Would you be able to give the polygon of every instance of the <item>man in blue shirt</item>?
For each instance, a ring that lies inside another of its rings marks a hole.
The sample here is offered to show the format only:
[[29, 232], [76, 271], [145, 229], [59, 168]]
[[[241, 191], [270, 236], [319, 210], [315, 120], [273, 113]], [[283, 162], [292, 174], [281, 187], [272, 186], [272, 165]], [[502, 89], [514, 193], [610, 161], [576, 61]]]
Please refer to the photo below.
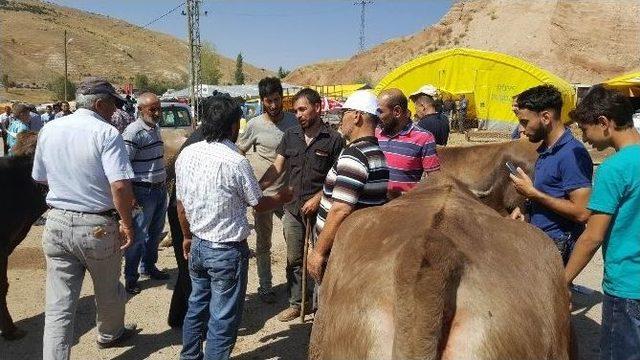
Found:
[[627, 98], [620, 93], [595, 85], [570, 115], [578, 124], [582, 131], [584, 140], [600, 151], [612, 146], [617, 152], [605, 160], [597, 170], [592, 193], [588, 206], [591, 211], [586, 230], [579, 238], [565, 270], [567, 285], [571, 282], [587, 264], [601, 245], [604, 262], [602, 319], [600, 359], [635, 359], [640, 353], [640, 219], [637, 212], [640, 207], [640, 135], [634, 127], [632, 118], [633, 110]]
[[[565, 127], [560, 118], [562, 106], [561, 93], [552, 85], [542, 85], [526, 90], [517, 96], [517, 115], [527, 137], [532, 143], [542, 142], [538, 149], [539, 156], [535, 165], [535, 175], [533, 180], [518, 167], [518, 175], [510, 175], [516, 190], [528, 199], [528, 210], [531, 224], [543, 230], [554, 242], [558, 248], [565, 264], [570, 254], [573, 244], [582, 232], [589, 213], [586, 206], [591, 190], [591, 182], [593, 170], [593, 163], [583, 144], [573, 137], [572, 133]], [[523, 212], [517, 207], [510, 216], [515, 219], [524, 220]]]
[[44, 124], [45, 124], [51, 120], [53, 120], [55, 116], [52, 105], [47, 105], [46, 107], [46, 111], [45, 113], [41, 115], [41, 119]]
[[7, 129], [7, 142], [8, 146], [9, 154], [12, 154], [12, 149], [15, 145], [17, 141], [17, 136], [22, 132], [29, 131], [30, 117], [29, 108], [25, 104], [19, 103], [14, 105], [12, 112], [13, 114], [13, 119], [11, 120]]

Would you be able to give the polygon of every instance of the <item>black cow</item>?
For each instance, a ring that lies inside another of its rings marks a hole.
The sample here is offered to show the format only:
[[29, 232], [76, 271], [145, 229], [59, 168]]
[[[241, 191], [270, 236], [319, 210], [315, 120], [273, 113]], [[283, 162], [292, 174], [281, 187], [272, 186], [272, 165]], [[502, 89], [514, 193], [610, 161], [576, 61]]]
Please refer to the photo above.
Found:
[[47, 188], [34, 182], [31, 177], [37, 134], [33, 132], [26, 132], [19, 135], [14, 151], [15, 156], [9, 157], [0, 157], [0, 198], [2, 202], [0, 210], [0, 329], [2, 337], [8, 340], [16, 340], [27, 334], [15, 326], [7, 308], [8, 279], [7, 275], [8, 267], [8, 258], [15, 248], [24, 240], [32, 225], [46, 210], [45, 199]]

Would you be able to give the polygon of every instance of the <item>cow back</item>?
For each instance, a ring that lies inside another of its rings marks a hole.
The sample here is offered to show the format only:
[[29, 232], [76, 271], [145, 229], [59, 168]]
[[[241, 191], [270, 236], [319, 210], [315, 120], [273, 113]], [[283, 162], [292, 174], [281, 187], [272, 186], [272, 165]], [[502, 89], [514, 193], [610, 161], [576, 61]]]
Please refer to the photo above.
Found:
[[569, 299], [565, 288], [561, 260], [553, 244], [543, 233], [527, 224], [504, 218], [478, 200], [460, 184], [454, 181], [423, 186], [381, 207], [365, 209], [352, 214], [339, 229], [321, 288], [321, 298], [311, 337], [310, 359], [438, 359], [449, 353], [451, 358], [504, 359], [565, 359], [568, 355]]

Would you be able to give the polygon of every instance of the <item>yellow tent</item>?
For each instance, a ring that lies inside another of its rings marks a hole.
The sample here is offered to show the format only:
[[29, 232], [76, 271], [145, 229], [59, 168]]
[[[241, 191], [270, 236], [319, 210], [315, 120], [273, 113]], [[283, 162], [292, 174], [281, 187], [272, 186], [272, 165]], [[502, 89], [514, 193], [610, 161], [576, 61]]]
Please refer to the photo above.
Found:
[[640, 96], [640, 71], [636, 72], [619, 76], [604, 82], [604, 85], [608, 87], [617, 89], [624, 92], [626, 95], [635, 97]]
[[308, 85], [307, 87], [311, 88], [317, 91], [323, 96], [339, 99], [340, 98], [346, 98], [354, 92], [364, 88], [368, 88], [367, 84], [360, 83], [358, 84], [347, 84], [325, 85]]
[[516, 125], [517, 119], [512, 111], [512, 97], [531, 87], [543, 84], [551, 84], [557, 87], [564, 96], [563, 119], [568, 119], [567, 112], [575, 107], [575, 90], [569, 83], [551, 73], [515, 57], [500, 53], [470, 49], [457, 48], [432, 53], [421, 56], [400, 66], [385, 76], [374, 89], [376, 93], [389, 88], [400, 88], [407, 96], [426, 84], [431, 84], [443, 92], [455, 95], [465, 94], [469, 102], [469, 109], [480, 120], [486, 121], [489, 130], [510, 130]]

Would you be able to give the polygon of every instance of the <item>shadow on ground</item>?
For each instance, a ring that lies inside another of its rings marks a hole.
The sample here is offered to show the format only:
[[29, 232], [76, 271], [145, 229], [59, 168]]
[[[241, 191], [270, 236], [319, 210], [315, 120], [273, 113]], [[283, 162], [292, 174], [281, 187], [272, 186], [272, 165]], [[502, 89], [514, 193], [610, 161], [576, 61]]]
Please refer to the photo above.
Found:
[[595, 291], [591, 294], [583, 294], [576, 292], [572, 292], [572, 315], [571, 319], [574, 329], [581, 329], [577, 332], [578, 350], [579, 348], [578, 358], [581, 360], [595, 360], [599, 358], [599, 348], [600, 326], [597, 322], [589, 318], [587, 314], [594, 306], [602, 302], [602, 292]]
[[[2, 352], [11, 354], [12, 358], [19, 359], [42, 359], [42, 341], [44, 326], [44, 312], [38, 315], [20, 320], [16, 324], [20, 329], [27, 331], [27, 336], [17, 341], [0, 341]], [[80, 337], [92, 330], [95, 326], [95, 314], [94, 295], [89, 296], [85, 296], [79, 299], [76, 312], [73, 345], [77, 344]]]

